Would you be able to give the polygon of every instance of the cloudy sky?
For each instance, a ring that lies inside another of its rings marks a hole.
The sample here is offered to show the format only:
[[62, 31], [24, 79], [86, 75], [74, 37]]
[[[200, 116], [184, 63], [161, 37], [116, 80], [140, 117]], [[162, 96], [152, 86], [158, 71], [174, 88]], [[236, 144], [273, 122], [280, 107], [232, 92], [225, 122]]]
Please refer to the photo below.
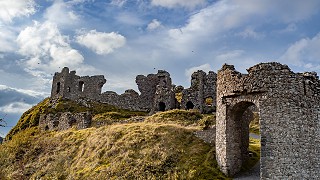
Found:
[[17, 121], [23, 112], [49, 95], [51, 86], [52, 75], [66, 66], [75, 71], [80, 75], [90, 75], [101, 74], [105, 75], [107, 82], [103, 90], [111, 90], [121, 93], [130, 88], [136, 89], [135, 78], [136, 74], [144, 74], [155, 73], [157, 69], [163, 69], [169, 71], [175, 84], [188, 87], [190, 75], [193, 71], [200, 69], [207, 71], [211, 70], [216, 71], [225, 63], [234, 64], [239, 71], [245, 73], [247, 68], [261, 62], [276, 61], [289, 65], [294, 72], [315, 71], [320, 73], [320, 0], [240, 0], [98, 0], [0, 0], [0, 118], [4, 118], [7, 122], [8, 128], [0, 128], [0, 136], [4, 136]]

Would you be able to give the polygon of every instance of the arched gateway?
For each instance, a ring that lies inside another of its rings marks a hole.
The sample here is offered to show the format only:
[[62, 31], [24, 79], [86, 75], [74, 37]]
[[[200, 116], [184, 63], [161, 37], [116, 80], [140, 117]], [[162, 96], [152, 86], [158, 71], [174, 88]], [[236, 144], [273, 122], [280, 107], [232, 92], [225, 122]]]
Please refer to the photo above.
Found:
[[231, 177], [241, 169], [242, 164], [248, 156], [247, 150], [248, 144], [248, 113], [250, 113], [248, 107], [255, 105], [258, 110], [260, 118], [261, 146], [261, 166], [260, 164], [261, 179], [319, 179], [320, 159], [319, 151], [320, 147], [319, 133], [320, 115], [320, 83], [319, 79], [315, 73], [294, 74], [286, 65], [275, 63], [262, 63], [248, 69], [248, 74], [242, 74], [236, 71], [232, 65], [224, 65], [222, 69], [218, 71], [217, 84], [217, 113], [216, 136], [216, 150], [218, 163], [222, 171]]

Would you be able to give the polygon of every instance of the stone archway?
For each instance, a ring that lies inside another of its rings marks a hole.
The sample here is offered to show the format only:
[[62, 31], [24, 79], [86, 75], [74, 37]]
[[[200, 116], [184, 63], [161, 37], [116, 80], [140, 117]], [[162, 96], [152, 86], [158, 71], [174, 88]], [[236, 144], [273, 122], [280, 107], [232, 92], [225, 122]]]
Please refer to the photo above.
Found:
[[[250, 122], [253, 118], [253, 113], [251, 109], [258, 109], [256, 105], [252, 102], [246, 101], [242, 101], [237, 103], [233, 106], [227, 111], [231, 121], [235, 124], [232, 136], [234, 148], [232, 150], [233, 157], [237, 157], [233, 160], [236, 163], [234, 164], [241, 165], [233, 168], [237, 169], [242, 167], [244, 162], [248, 161], [249, 155], [249, 126]], [[255, 108], [250, 108], [250, 107], [254, 107]]]
[[[260, 179], [312, 179], [315, 177], [319, 178], [320, 159], [317, 153], [320, 145], [319, 135], [320, 119], [319, 97], [320, 82], [319, 77], [311, 73], [295, 73], [290, 70], [288, 66], [273, 62], [270, 63], [261, 63], [248, 69], [248, 74], [242, 74], [235, 70], [234, 66], [230, 65], [225, 65], [218, 71], [217, 84], [216, 142], [216, 156], [217, 162], [222, 172], [229, 176], [233, 176], [240, 170], [246, 150], [241, 136], [244, 131], [242, 121], [246, 110], [250, 105], [255, 104], [259, 112], [260, 122], [261, 153], [260, 162]], [[303, 85], [310, 81], [314, 84], [307, 87]]]
[[[220, 165], [222, 171], [226, 174], [232, 176], [239, 172], [243, 164], [249, 157], [249, 153], [248, 149], [249, 145], [249, 125], [250, 121], [253, 117], [252, 110], [248, 107], [255, 107], [252, 109], [257, 109], [260, 113], [259, 104], [259, 97], [256, 96], [249, 98], [248, 97], [244, 98], [243, 97], [233, 98], [226, 99], [228, 105], [224, 105], [219, 107], [220, 109], [217, 113], [217, 135], [216, 139], [218, 143], [217, 144], [217, 160]], [[219, 130], [220, 131], [225, 133], [219, 133], [219, 137], [218, 134]], [[222, 110], [226, 113], [222, 113], [221, 109]]]

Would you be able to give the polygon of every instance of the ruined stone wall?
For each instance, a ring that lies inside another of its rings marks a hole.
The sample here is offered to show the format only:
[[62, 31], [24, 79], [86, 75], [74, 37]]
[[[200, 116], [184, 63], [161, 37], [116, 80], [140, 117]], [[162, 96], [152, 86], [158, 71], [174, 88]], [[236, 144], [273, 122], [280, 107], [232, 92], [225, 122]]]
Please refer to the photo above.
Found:
[[[182, 94], [181, 108], [184, 109], [190, 109], [191, 102], [194, 107], [194, 109], [198, 109], [201, 113], [208, 113], [214, 111], [216, 106], [216, 78], [216, 73], [215, 73], [211, 71], [207, 75], [204, 71], [200, 70], [198, 71], [193, 73], [191, 77], [191, 87], [182, 91], [183, 96]], [[211, 98], [213, 100], [211, 104], [207, 104], [206, 101], [207, 98]]]
[[297, 74], [293, 73], [287, 66], [277, 63], [262, 63], [248, 69], [248, 75], [242, 74], [236, 71], [233, 66], [226, 65], [218, 72], [217, 85], [217, 107], [216, 146], [217, 160], [220, 167], [223, 172], [232, 176], [240, 170], [243, 160], [244, 153], [243, 150], [247, 143], [241, 134], [249, 132], [243, 127], [244, 119], [243, 121], [244, 113], [248, 107], [254, 105], [259, 109], [261, 140], [261, 179], [319, 179], [320, 157], [319, 150], [319, 105], [320, 85], [318, 77], [313, 73]]
[[69, 69], [65, 66], [60, 73], [56, 72], [53, 78], [52, 88], [51, 95], [52, 98], [56, 98], [61, 97], [72, 100], [76, 100], [80, 98], [85, 98], [93, 100], [97, 100], [99, 97], [101, 93], [102, 86], [106, 83], [106, 81], [102, 75], [92, 76], [91, 77], [87, 76], [81, 77], [76, 75], [76, 72], [74, 71], [69, 72]]
[[124, 94], [119, 95], [115, 92], [111, 91], [108, 91], [101, 94], [100, 102], [105, 103], [116, 106], [117, 107], [125, 109], [140, 111], [142, 111], [145, 109], [141, 109], [138, 105], [139, 99], [139, 94], [135, 91], [131, 89], [132, 90], [126, 90]]
[[76, 127], [78, 129], [84, 129], [90, 127], [92, 119], [92, 116], [90, 112], [74, 113], [66, 112], [64, 113], [48, 114], [44, 114], [40, 116], [39, 124], [39, 128], [42, 130], [66, 130], [72, 127]]
[[115, 92], [109, 91], [102, 93], [99, 99], [100, 102], [105, 103], [126, 109], [140, 111], [154, 112], [159, 110], [159, 103], [162, 102], [165, 104], [165, 110], [171, 109], [175, 108], [175, 100], [171, 78], [169, 73], [160, 69], [157, 74], [150, 74], [146, 76], [142, 75], [138, 75], [136, 78], [136, 82], [138, 86], [140, 92], [140, 96], [136, 91], [132, 90], [126, 90], [124, 94], [119, 95]]
[[159, 79], [159, 83], [156, 87], [155, 97], [154, 98], [153, 107], [151, 111], [153, 113], [157, 111], [164, 111], [176, 108], [176, 101], [175, 96], [174, 87], [171, 80], [170, 75], [168, 72], [164, 71], [159, 71], [157, 75], [158, 79]]

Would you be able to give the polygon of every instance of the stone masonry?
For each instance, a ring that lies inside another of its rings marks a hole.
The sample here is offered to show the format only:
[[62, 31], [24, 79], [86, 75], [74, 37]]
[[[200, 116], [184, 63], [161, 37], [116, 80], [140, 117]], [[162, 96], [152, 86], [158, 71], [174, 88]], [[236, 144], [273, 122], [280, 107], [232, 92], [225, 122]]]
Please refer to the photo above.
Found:
[[58, 98], [60, 97], [72, 100], [87, 99], [116, 106], [122, 108], [131, 110], [152, 112], [168, 110], [176, 108], [176, 102], [174, 90], [170, 76], [168, 72], [161, 70], [159, 70], [157, 74], [150, 74], [146, 76], [140, 75], [136, 76], [136, 81], [140, 94], [132, 89], [126, 90], [124, 94], [119, 95], [115, 92], [109, 91], [101, 93], [101, 90], [106, 81], [103, 75], [91, 76], [78, 76], [75, 71], [69, 72], [69, 68], [63, 68], [61, 73], [55, 73], [52, 85], [51, 98]]
[[[191, 87], [186, 89], [172, 85], [170, 74], [165, 71], [159, 70], [157, 74], [137, 75], [136, 80], [140, 94], [133, 90], [126, 90], [122, 95], [109, 91], [101, 93], [102, 86], [106, 83], [103, 75], [79, 77], [74, 71], [69, 72], [69, 68], [63, 68], [62, 73], [55, 73], [53, 80], [51, 98], [64, 98], [72, 100], [86, 99], [109, 104], [125, 109], [152, 112], [163, 111], [180, 107], [184, 109], [197, 109], [203, 113], [210, 113], [216, 109], [216, 127], [215, 134], [216, 158], [221, 170], [228, 176], [232, 176], [239, 172], [243, 163], [249, 156], [248, 152], [249, 140], [249, 124], [252, 117], [252, 111], [259, 113], [261, 138], [261, 179], [320, 179], [320, 80], [316, 73], [312, 72], [300, 73], [293, 73], [288, 66], [272, 62], [258, 64], [248, 69], [248, 74], [242, 74], [235, 70], [234, 66], [225, 64], [217, 75], [213, 72], [206, 73], [202, 71], [198, 71], [192, 74]], [[46, 130], [63, 130], [74, 126], [80, 129], [89, 127], [91, 122], [91, 113], [59, 113], [40, 116], [40, 128]], [[181, 104], [177, 103], [175, 96], [176, 92], [182, 92]], [[204, 133], [199, 136], [208, 136]], [[209, 133], [208, 137], [215, 133]]]
[[254, 106], [258, 109], [260, 120], [261, 144], [261, 179], [320, 179], [320, 143], [319, 139], [320, 119], [320, 82], [318, 76], [314, 73], [294, 73], [285, 65], [277, 63], [261, 63], [248, 69], [248, 74], [242, 74], [236, 71], [233, 65], [225, 65], [218, 71], [217, 84], [217, 104], [216, 145], [216, 157], [221, 170], [227, 175], [232, 176], [240, 171], [242, 164], [246, 158], [248, 143], [248, 128], [243, 128], [248, 125], [246, 112], [249, 107]]
[[69, 72], [69, 69], [66, 67], [64, 67], [61, 73], [56, 72], [53, 78], [52, 88], [51, 93], [51, 98], [63, 97], [67, 99], [75, 100], [81, 98], [86, 98], [92, 100], [98, 100], [101, 93], [101, 90], [103, 86], [106, 82], [103, 75], [91, 76], [92, 77], [86, 76], [81, 77], [75, 74], [77, 73], [74, 71]]
[[42, 130], [66, 130], [70, 128], [74, 127], [78, 129], [82, 129], [89, 128], [91, 124], [92, 116], [90, 112], [75, 113], [65, 112], [66, 113], [46, 114], [42, 114], [40, 117], [39, 124], [39, 128]]
[[[202, 113], [211, 113], [215, 111], [216, 105], [216, 80], [217, 76], [215, 72], [209, 71], [208, 76], [204, 71], [200, 70], [198, 71], [193, 73], [191, 77], [191, 87], [182, 91], [182, 95], [181, 106], [182, 109], [197, 109]], [[212, 102], [211, 103], [205, 102], [207, 101], [209, 97]]]

